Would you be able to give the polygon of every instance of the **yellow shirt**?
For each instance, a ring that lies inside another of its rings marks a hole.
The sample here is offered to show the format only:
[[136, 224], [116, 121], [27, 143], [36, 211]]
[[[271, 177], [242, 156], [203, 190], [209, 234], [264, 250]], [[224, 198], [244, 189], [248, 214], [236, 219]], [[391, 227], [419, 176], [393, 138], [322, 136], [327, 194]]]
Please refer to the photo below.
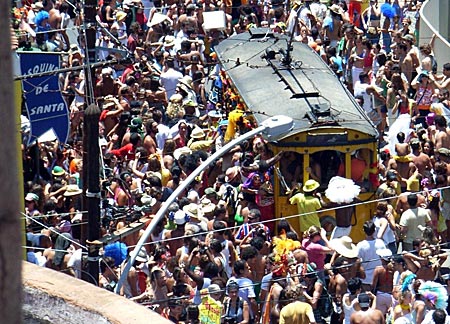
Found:
[[214, 143], [214, 141], [212, 140], [196, 140], [198, 141], [194, 141], [187, 146], [193, 151], [208, 150], [209, 150]]
[[[300, 226], [300, 231], [303, 232], [307, 231], [310, 227], [314, 225], [320, 227], [320, 221], [318, 215], [316, 211], [322, 207], [320, 202], [318, 198], [311, 196], [306, 196], [302, 193], [299, 193], [290, 198], [289, 202], [292, 204], [297, 204], [299, 216]], [[306, 213], [308, 215], [301, 215]]]

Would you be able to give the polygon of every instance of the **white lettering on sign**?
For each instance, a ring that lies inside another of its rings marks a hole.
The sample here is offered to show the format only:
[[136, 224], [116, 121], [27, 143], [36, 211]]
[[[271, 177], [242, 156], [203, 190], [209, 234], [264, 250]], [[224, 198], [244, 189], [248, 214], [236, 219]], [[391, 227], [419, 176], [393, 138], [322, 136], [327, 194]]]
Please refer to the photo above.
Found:
[[49, 87], [47, 83], [45, 86], [36, 86], [35, 89], [36, 95], [38, 95], [42, 93], [47, 93], [49, 91], [48, 87]]
[[28, 75], [54, 71], [57, 69], [57, 66], [53, 64], [49, 63], [40, 63], [42, 64], [38, 64], [28, 70], [26, 74]]
[[30, 116], [35, 115], [49, 113], [51, 112], [64, 111], [65, 107], [65, 104], [63, 103], [54, 103], [56, 104], [51, 104], [40, 106], [30, 108], [29, 111]]

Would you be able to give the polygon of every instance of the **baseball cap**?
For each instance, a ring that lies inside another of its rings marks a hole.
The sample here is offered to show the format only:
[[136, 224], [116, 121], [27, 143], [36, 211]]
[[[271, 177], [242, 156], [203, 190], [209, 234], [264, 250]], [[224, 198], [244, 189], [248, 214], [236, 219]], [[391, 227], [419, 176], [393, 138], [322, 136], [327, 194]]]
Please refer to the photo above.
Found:
[[361, 308], [366, 308], [370, 307], [370, 298], [368, 294], [366, 293], [360, 293], [358, 296], [358, 301]]

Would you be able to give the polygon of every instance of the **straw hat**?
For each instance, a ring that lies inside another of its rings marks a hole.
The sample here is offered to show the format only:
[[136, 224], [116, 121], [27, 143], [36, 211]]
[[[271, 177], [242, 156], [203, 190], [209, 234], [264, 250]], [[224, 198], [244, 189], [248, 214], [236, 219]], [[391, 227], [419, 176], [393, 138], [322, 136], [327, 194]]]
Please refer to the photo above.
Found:
[[180, 78], [178, 82], [182, 84], [187, 86], [188, 88], [192, 89], [193, 87], [192, 88], [193, 81], [191, 77], [187, 75], [183, 76], [181, 79]]
[[306, 181], [303, 187], [303, 191], [306, 192], [311, 192], [315, 190], [320, 187], [320, 184], [316, 181], [312, 179]]
[[68, 185], [66, 191], [64, 192], [64, 196], [66, 197], [78, 195], [82, 193], [83, 192], [82, 189], [79, 188], [78, 185], [74, 184], [70, 184], [72, 185]]
[[201, 139], [205, 137], [206, 135], [202, 128], [198, 128], [200, 127], [195, 127], [192, 131], [190, 137], [196, 139]]
[[232, 167], [231, 167], [226, 170], [226, 174], [225, 181], [228, 182], [229, 182], [235, 179], [238, 175], [240, 170], [239, 166], [234, 166]]
[[208, 214], [214, 212], [215, 208], [216, 208], [215, 204], [214, 204], [207, 198], [205, 198], [201, 200], [201, 209], [204, 214]]
[[195, 203], [191, 203], [183, 207], [183, 211], [188, 215], [191, 217], [198, 219], [201, 219], [203, 215], [202, 211], [199, 205]]
[[69, 50], [69, 52], [70, 54], [81, 53], [80, 49], [78, 45], [79, 44], [71, 44]]
[[337, 14], [340, 14], [342, 9], [341, 8], [339, 5], [335, 4], [333, 4], [333, 5], [329, 7], [330, 11], [331, 11]]
[[145, 247], [141, 247], [141, 248], [135, 259], [135, 260], [139, 262], [144, 263], [149, 261], [149, 258], [147, 253]]
[[166, 20], [170, 22], [170, 24], [172, 24], [172, 20], [166, 15], [156, 12], [153, 15], [152, 19], [147, 24], [148, 27], [152, 27], [161, 23]]
[[345, 257], [350, 258], [356, 258], [358, 255], [358, 250], [355, 244], [352, 243], [352, 239], [351, 238], [347, 236], [343, 236], [343, 237], [336, 239], [334, 239], [330, 241], [330, 245], [334, 248], [336, 252]]
[[177, 149], [173, 152], [174, 158], [177, 160], [179, 160], [180, 156], [184, 154], [189, 155], [192, 153], [192, 150], [189, 148], [185, 146]]
[[157, 200], [153, 197], [149, 195], [145, 194], [141, 197], [141, 203], [144, 205], [152, 207], [156, 204]]
[[38, 2], [34, 3], [34, 9], [33, 7], [33, 3], [32, 6], [33, 9], [42, 10], [44, 9], [44, 6], [42, 2]]
[[166, 47], [171, 47], [175, 45], [175, 38], [176, 37], [169, 35], [164, 38], [164, 43], [162, 44]]
[[123, 20], [127, 17], [127, 13], [124, 12], [124, 11], [120, 11], [116, 13], [116, 20], [119, 21]]

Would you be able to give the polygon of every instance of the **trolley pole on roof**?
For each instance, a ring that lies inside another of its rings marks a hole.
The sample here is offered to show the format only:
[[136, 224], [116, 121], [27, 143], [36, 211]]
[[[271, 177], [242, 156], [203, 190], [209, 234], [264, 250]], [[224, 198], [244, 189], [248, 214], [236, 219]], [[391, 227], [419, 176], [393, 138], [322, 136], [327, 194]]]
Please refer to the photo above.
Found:
[[[85, 65], [85, 102], [88, 106], [84, 115], [83, 145], [84, 149], [83, 156], [83, 189], [85, 193], [85, 200], [87, 207], [87, 237], [86, 244], [88, 248], [88, 269], [89, 277], [84, 279], [98, 286], [99, 274], [99, 249], [102, 244], [97, 241], [100, 237], [100, 168], [99, 125], [100, 109], [95, 103], [93, 77], [95, 74], [95, 70], [92, 65], [96, 59], [95, 43], [96, 39], [96, 14], [97, 0], [85, 0], [84, 11], [85, 22], [84, 22], [86, 42]], [[83, 230], [83, 239], [86, 239], [86, 234]], [[85, 216], [82, 220], [86, 221]]]

